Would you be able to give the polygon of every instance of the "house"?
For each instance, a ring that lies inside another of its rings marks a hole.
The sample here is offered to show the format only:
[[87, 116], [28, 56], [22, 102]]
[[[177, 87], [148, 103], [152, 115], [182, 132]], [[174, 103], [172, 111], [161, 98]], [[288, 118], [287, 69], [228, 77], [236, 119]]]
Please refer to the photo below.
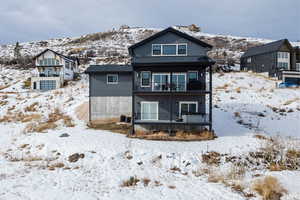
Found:
[[282, 80], [284, 71], [299, 71], [300, 60], [299, 59], [299, 48], [293, 48], [289, 41], [286, 39], [282, 39], [284, 40], [280, 40], [262, 45], [250, 48], [242, 55], [241, 60], [241, 70], [245, 70], [245, 71], [249, 70], [260, 73], [261, 72], [268, 72], [269, 76], [273, 77], [277, 77]]
[[56, 52], [50, 49], [47, 49], [42, 52], [34, 57], [35, 61], [36, 69], [35, 74], [31, 78], [31, 89], [36, 90], [50, 90], [59, 88], [63, 85], [65, 81], [72, 80], [74, 79], [76, 73], [78, 73], [78, 63], [79, 65], [78, 59], [66, 56]]
[[136, 130], [159, 131], [167, 131], [171, 132], [179, 130], [202, 130], [205, 128], [212, 130], [212, 72], [211, 67], [215, 62], [207, 56], [207, 52], [212, 49], [212, 46], [173, 28], [168, 28], [128, 48], [131, 59], [131, 65], [120, 66], [104, 65], [93, 65], [88, 68], [86, 72], [90, 75], [90, 121], [111, 117], [118, 117], [123, 114], [132, 116], [132, 126], [133, 134]]

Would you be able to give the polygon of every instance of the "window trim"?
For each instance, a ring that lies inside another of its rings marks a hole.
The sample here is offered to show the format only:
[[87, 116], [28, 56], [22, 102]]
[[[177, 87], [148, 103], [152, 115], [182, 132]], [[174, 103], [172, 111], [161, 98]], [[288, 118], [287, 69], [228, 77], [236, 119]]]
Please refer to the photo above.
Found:
[[[141, 106], [141, 120], [146, 121], [155, 121], [159, 120], [159, 102], [157, 101], [142, 101], [140, 102]], [[143, 119], [143, 108], [142, 110], [143, 104], [155, 104], [157, 105], [156, 114], [156, 118], [154, 119]]]
[[[185, 72], [177, 72], [172, 74], [172, 79], [175, 74], [176, 75], [184, 75], [185, 77], [185, 87], [183, 91], [182, 90], [178, 90], [178, 92], [183, 92], [187, 91], [187, 82], [188, 84], [187, 77], [187, 73]], [[173, 81], [174, 80], [172, 80], [172, 84], [174, 84]], [[170, 77], [170, 81], [171, 83], [171, 79]], [[176, 89], [175, 91], [177, 91]]]
[[191, 73], [196, 72], [197, 74], [197, 79], [195, 80], [199, 80], [199, 71], [193, 70], [195, 71], [188, 71], [187, 73], [188, 83], [190, 81], [189, 77], [189, 73]]
[[[152, 78], [151, 71], [141, 71], [140, 74], [140, 78], [141, 76], [140, 81], [140, 87], [151, 87], [151, 82]], [[146, 72], [150, 74], [149, 79], [149, 85], [143, 85], [142, 78], [143, 80], [142, 73], [143, 73]]]
[[171, 74], [172, 73], [152, 73], [152, 77], [151, 77], [153, 81], [152, 82], [152, 86], [151, 84], [152, 91], [164, 92], [169, 91], [170, 91], [170, 87], [169, 86], [168, 90], [155, 90], [154, 87], [154, 75], [168, 75], [168, 82], [166, 83], [170, 84]]
[[[119, 83], [118, 74], [108, 74], [106, 75], [107, 79], [107, 84], [114, 85]], [[109, 82], [108, 77], [110, 76], [116, 76], [117, 78], [116, 82]]]
[[181, 112], [181, 108], [182, 104], [196, 104], [196, 112], [200, 112], [198, 110], [198, 101], [180, 101], [179, 104], [179, 116], [181, 117], [182, 116]]
[[[187, 43], [179, 43], [173, 44], [175, 43], [171, 44], [173, 43], [167, 43], [165, 44], [152, 44], [151, 55], [154, 56], [187, 56], [187, 49], [188, 51], [187, 46], [188, 46]], [[171, 55], [167, 55], [163, 54], [163, 46], [165, 45], [175, 45], [176, 47], [176, 54]], [[156, 45], [160, 45], [161, 47], [160, 55], [154, 55], [153, 52], [153, 46]], [[178, 46], [181, 45], [185, 45], [186, 47], [186, 53], [184, 54], [178, 54]]]

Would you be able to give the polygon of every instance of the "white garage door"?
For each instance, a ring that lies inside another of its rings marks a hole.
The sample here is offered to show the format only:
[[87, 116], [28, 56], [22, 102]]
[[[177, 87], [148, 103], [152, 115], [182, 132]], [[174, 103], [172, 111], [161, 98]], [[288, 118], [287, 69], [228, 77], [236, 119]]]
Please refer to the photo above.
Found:
[[40, 90], [51, 90], [56, 89], [56, 81], [54, 80], [41, 80], [40, 83]]

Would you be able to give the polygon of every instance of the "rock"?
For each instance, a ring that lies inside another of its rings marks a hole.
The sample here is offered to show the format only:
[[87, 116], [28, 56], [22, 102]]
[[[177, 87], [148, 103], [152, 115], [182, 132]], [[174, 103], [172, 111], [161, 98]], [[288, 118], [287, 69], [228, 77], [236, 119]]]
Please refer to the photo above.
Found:
[[64, 133], [59, 136], [60, 137], [69, 137], [70, 135], [66, 133]]
[[144, 163], [141, 161], [136, 163], [139, 165], [142, 165]]
[[70, 155], [68, 159], [70, 163], [71, 162], [77, 162], [79, 160], [80, 156], [78, 153], [76, 153], [71, 155]]

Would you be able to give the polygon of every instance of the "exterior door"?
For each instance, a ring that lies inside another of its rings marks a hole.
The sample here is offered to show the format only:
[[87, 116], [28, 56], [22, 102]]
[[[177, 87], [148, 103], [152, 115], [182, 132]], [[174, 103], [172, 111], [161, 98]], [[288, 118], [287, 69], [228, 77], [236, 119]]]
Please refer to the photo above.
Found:
[[186, 74], [184, 73], [176, 73], [172, 75], [172, 87], [173, 85], [172, 89], [176, 91], [186, 91]]
[[169, 91], [170, 89], [169, 85], [170, 81], [170, 74], [168, 73], [153, 73], [152, 78], [153, 82], [152, 89], [154, 91]]
[[40, 90], [46, 90], [44, 91], [48, 90], [51, 90], [56, 89], [56, 81], [54, 80], [41, 80], [40, 83]]

